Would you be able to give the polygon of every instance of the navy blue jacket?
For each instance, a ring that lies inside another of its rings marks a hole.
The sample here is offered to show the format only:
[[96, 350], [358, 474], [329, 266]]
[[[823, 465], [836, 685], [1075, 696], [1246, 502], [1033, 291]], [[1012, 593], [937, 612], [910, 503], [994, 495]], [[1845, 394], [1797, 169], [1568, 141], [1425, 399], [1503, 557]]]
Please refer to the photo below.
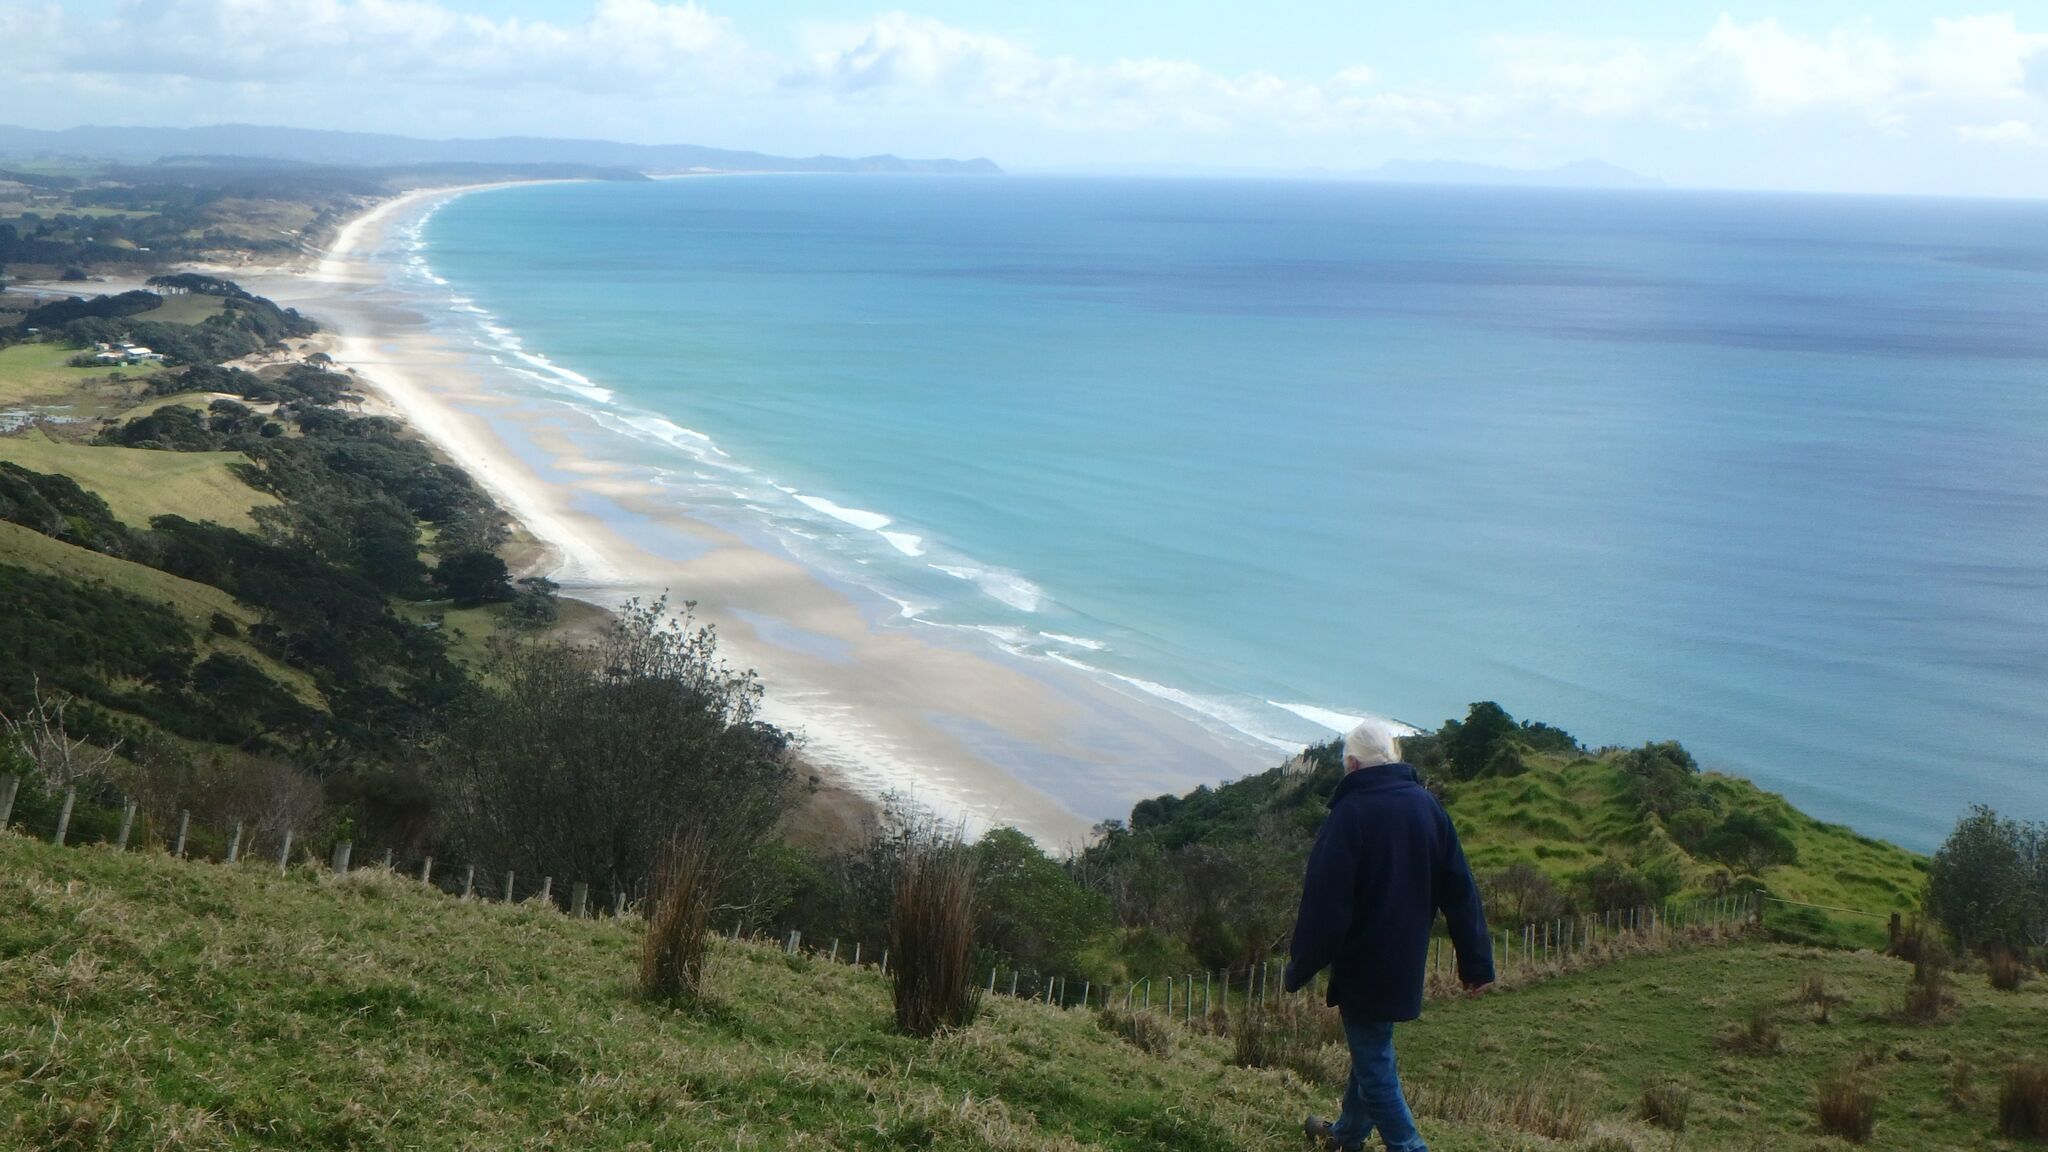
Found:
[[1431, 928], [1439, 910], [1444, 914], [1457, 957], [1460, 979], [1469, 984], [1491, 983], [1495, 972], [1482, 902], [1449, 817], [1408, 764], [1396, 763], [1349, 772], [1330, 799], [1330, 810], [1310, 855], [1284, 983], [1290, 993], [1305, 985], [1325, 966], [1331, 969], [1327, 1002], [1352, 1020], [1379, 1022], [1409, 1021], [1420, 1017]]

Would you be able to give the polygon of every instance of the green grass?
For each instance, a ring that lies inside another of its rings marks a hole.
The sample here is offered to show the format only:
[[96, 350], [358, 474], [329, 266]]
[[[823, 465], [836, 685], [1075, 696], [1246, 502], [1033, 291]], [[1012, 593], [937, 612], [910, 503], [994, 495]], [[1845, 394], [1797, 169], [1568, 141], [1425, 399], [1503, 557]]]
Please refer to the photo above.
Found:
[[225, 309], [225, 297], [195, 293], [166, 296], [161, 307], [143, 315], [143, 319], [167, 323], [196, 325], [211, 317], [220, 313]]
[[23, 435], [0, 438], [0, 458], [39, 472], [66, 475], [103, 498], [118, 518], [134, 526], [146, 526], [152, 516], [173, 514], [242, 529], [253, 529], [252, 508], [275, 504], [276, 498], [250, 488], [231, 472], [228, 465], [247, 461], [245, 455], [229, 452], [179, 452], [59, 443], [33, 431]]
[[[994, 997], [973, 1026], [928, 1045], [892, 1034], [885, 985], [876, 974], [747, 943], [715, 946], [709, 1006], [679, 1011], [643, 999], [634, 988], [635, 922], [569, 921], [550, 909], [457, 901], [376, 869], [339, 880], [310, 867], [225, 866], [51, 845], [0, 833], [0, 1148], [579, 1149], [724, 1148], [1293, 1149], [1302, 1112], [1332, 1108], [1337, 1090], [1285, 1072], [1230, 1068], [1227, 1040], [1170, 1026], [1155, 1055], [1119, 1038], [1087, 1014]], [[1676, 1078], [1694, 1093], [1686, 1149], [1836, 1149], [1813, 1132], [1813, 1085], [1826, 1071], [1861, 1060], [1883, 1095], [1874, 1149], [2008, 1148], [1993, 1135], [1996, 1081], [2008, 1059], [2048, 1046], [2048, 988], [1994, 994], [1978, 977], [1958, 979], [1959, 1006], [1941, 1023], [1908, 1026], [1890, 1011], [1907, 967], [1872, 955], [1750, 945], [1642, 958], [1512, 993], [1441, 1005], [1399, 1034], [1405, 1074], [1417, 1099], [1504, 1099], [1518, 1090], [1576, 1103], [1584, 1135], [1554, 1142], [1501, 1125], [1422, 1118], [1439, 1152], [1500, 1149], [1665, 1150], [1673, 1141], [1632, 1118], [1643, 1085]], [[1715, 1038], [1760, 1003], [1775, 1007], [1785, 1031], [1780, 1055], [1724, 1052]], [[1826, 1025], [1790, 1002], [1803, 975], [1819, 969], [1846, 998]], [[1951, 1072], [1959, 1060], [1975, 1066], [1978, 1098], [1952, 1107]]]
[[[1519, 860], [1532, 861], [1561, 881], [1608, 857], [1667, 854], [1677, 850], [1661, 832], [1649, 826], [1623, 792], [1621, 771], [1607, 759], [1535, 756], [1526, 775], [1456, 784], [1446, 800], [1474, 869], [1483, 875]], [[1886, 918], [1895, 911], [1909, 916], [1920, 907], [1927, 861], [1915, 853], [1806, 816], [1780, 797], [1741, 779], [1709, 774], [1705, 780], [1722, 811], [1754, 810], [1784, 827], [1798, 849], [1797, 863], [1769, 868], [1760, 878], [1775, 897], [1869, 913], [1865, 916], [1815, 913], [1814, 936], [1833, 943], [1878, 947], [1887, 940]], [[1688, 864], [1689, 881], [1700, 884], [1716, 866], [1705, 861]]]

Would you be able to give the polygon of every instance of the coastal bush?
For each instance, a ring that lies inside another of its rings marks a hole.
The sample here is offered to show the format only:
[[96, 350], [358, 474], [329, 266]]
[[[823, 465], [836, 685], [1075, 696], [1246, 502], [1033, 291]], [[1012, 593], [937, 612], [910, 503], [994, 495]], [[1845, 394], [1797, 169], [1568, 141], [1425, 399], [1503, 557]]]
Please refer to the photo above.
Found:
[[433, 770], [455, 838], [475, 859], [537, 875], [575, 878], [607, 891], [635, 887], [649, 876], [664, 845], [676, 835], [702, 835], [722, 858], [736, 858], [766, 837], [798, 797], [789, 735], [757, 719], [761, 688], [752, 672], [732, 670], [719, 656], [714, 631], [694, 622], [688, 607], [672, 616], [664, 600], [646, 604], [631, 602], [590, 643], [528, 634], [493, 640], [484, 662], [483, 683], [469, 694], [433, 751]]
[[898, 868], [890, 931], [895, 1022], [900, 1032], [926, 1038], [944, 1029], [961, 1028], [972, 1022], [981, 996], [970, 975], [974, 952], [976, 856], [957, 836], [927, 829], [918, 837]]
[[1990, 807], [1976, 806], [1961, 821], [1934, 856], [1928, 870], [1926, 899], [1929, 912], [1967, 952], [2002, 948], [2016, 953], [2048, 942], [2048, 824], [2001, 819]]

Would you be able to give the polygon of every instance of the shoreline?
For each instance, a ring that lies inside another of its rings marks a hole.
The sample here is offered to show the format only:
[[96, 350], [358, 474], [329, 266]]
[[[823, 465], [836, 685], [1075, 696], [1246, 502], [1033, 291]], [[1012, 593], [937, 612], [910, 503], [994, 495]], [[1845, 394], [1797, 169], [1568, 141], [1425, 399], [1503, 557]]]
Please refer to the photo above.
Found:
[[[393, 281], [400, 267], [391, 242], [400, 229], [456, 197], [512, 184], [419, 189], [380, 201], [341, 225], [323, 252], [282, 265], [233, 269], [244, 286], [319, 320], [327, 352], [404, 420], [473, 476], [548, 553], [536, 568], [561, 584], [563, 595], [613, 609], [632, 598], [695, 602], [697, 619], [716, 627], [725, 659], [758, 672], [765, 689], [763, 718], [804, 736], [802, 754], [857, 793], [873, 798], [897, 792], [975, 830], [1012, 823], [1051, 848], [1083, 844], [1097, 820], [1124, 817], [1135, 799], [1264, 770], [1285, 754], [1233, 741], [1159, 705], [1125, 696], [1081, 673], [967, 646], [909, 622], [891, 622], [853, 588], [844, 587], [774, 546], [697, 519], [622, 463], [586, 446], [605, 435], [589, 415], [562, 401], [524, 394], [434, 326], [435, 302]], [[1118, 795], [1118, 807], [1104, 811], [1105, 792]]]

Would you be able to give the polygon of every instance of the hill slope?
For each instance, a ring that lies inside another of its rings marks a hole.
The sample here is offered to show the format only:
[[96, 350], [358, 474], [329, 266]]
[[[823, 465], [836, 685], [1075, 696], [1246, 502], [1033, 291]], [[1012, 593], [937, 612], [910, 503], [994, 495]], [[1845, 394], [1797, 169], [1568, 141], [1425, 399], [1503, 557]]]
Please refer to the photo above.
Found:
[[[0, 1148], [784, 1148], [1233, 1149], [1298, 1147], [1297, 1117], [1336, 1096], [1287, 1072], [1230, 1068], [1227, 1040], [1170, 1027], [1164, 1056], [1143, 1053], [1083, 1013], [995, 997], [973, 1027], [928, 1045], [891, 1034], [885, 984], [876, 973], [760, 945], [723, 943], [714, 952], [714, 1006], [686, 1013], [645, 1001], [633, 991], [634, 922], [574, 921], [533, 906], [457, 901], [379, 869], [338, 879], [310, 867], [220, 866], [49, 845], [0, 833]], [[1404, 1064], [1439, 1152], [1501, 1148], [1617, 1150], [1669, 1148], [1671, 1139], [1630, 1119], [1640, 1085], [1667, 1076], [1692, 1080], [1695, 1100], [1687, 1148], [1838, 1148], [1811, 1134], [1812, 1078], [1863, 1053], [1884, 1093], [1874, 1148], [1994, 1148], [1988, 1099], [1949, 1106], [1953, 1066], [1970, 1061], [1988, 1086], [2006, 1060], [2048, 1035], [2048, 997], [2038, 985], [2003, 994], [1966, 979], [1947, 1021], [1913, 1029], [1891, 1017], [1885, 991], [1903, 985], [1905, 965], [1879, 958], [1758, 945], [1638, 960], [1531, 990], [1441, 1007], [1403, 1032]], [[1820, 970], [1849, 997], [1827, 1025], [1789, 1021], [1782, 1055], [1721, 1052], [1712, 1038], [1756, 1001], [1783, 1002], [1806, 971]], [[1536, 1111], [1575, 1116], [1576, 1137], [1554, 1142], [1496, 1121], [1431, 1118], [1500, 1111], [1499, 1101], [1532, 1091], [1550, 1102]]]

